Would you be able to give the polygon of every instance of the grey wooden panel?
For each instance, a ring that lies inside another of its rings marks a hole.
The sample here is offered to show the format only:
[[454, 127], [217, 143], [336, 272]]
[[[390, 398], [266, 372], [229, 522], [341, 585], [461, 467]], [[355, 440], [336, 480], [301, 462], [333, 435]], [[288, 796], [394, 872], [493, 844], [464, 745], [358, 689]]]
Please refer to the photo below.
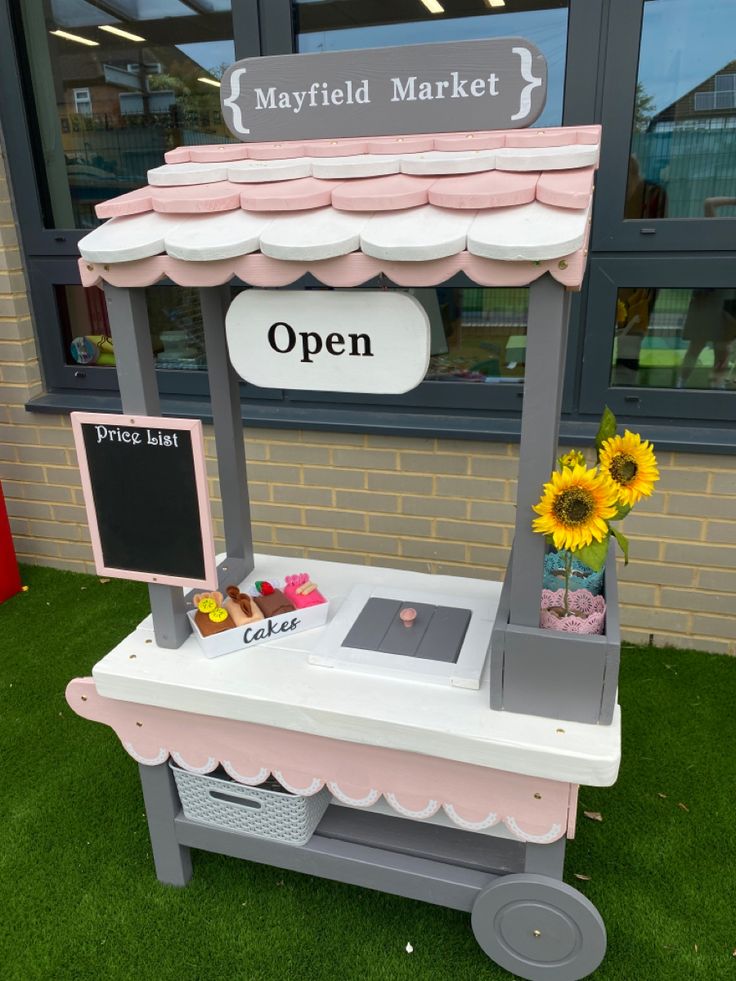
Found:
[[180, 803], [173, 776], [167, 762], [154, 766], [139, 764], [139, 770], [154, 861], [157, 877], [163, 883], [180, 886], [186, 885], [192, 874], [191, 858], [188, 847], [177, 841], [174, 823], [175, 818], [180, 810]]
[[520, 842], [392, 816], [332, 805], [327, 810], [316, 832], [322, 837], [342, 840], [398, 852], [486, 872], [505, 873], [521, 871], [524, 867], [525, 844]]
[[[383, 652], [409, 656], [417, 656], [420, 645], [426, 634], [434, 615], [435, 607], [428, 604], [411, 602], [411, 608], [416, 611], [416, 618], [410, 627], [406, 626], [398, 616], [394, 617], [377, 649]], [[401, 604], [402, 609], [410, 604]]]
[[200, 849], [360, 886], [456, 909], [468, 911], [481, 891], [495, 879], [494, 875], [413, 856], [315, 835], [306, 845], [298, 847], [207, 827], [180, 816], [175, 819], [176, 834], [180, 845]]
[[563, 837], [554, 842], [546, 844], [527, 842], [524, 846], [525, 851], [524, 860], [524, 872], [533, 873], [552, 877], [561, 880], [563, 875], [566, 844], [566, 838]]
[[[342, 646], [391, 654], [452, 663], [457, 661], [471, 616], [471, 610], [415, 602], [409, 598], [404, 602], [371, 596], [343, 641]], [[399, 617], [400, 612], [408, 607], [415, 609], [417, 616], [412, 625], [408, 628]]]
[[543, 573], [543, 558], [546, 545], [544, 537], [532, 530], [533, 506], [537, 502], [554, 466], [557, 454], [567, 335], [569, 303], [565, 288], [546, 274], [530, 286], [527, 340], [517, 492], [517, 508], [514, 541], [510, 623], [538, 627], [539, 612]]
[[218, 584], [223, 590], [227, 585], [240, 583], [254, 568], [252, 535], [243, 433], [240, 406], [239, 380], [229, 361], [226, 342], [224, 318], [230, 298], [229, 287], [216, 287], [199, 290], [204, 330], [208, 373], [215, 439], [227, 561], [218, 566]]
[[503, 708], [509, 711], [560, 719], [591, 723], [597, 723], [600, 718], [604, 674], [608, 644], [604, 636], [574, 634], [524, 627], [511, 624], [506, 628], [505, 641], [503, 687]]
[[463, 131], [478, 129], [480, 119], [484, 129], [504, 129], [530, 126], [541, 113], [546, 99], [547, 67], [543, 54], [526, 39], [513, 37], [315, 53], [243, 59], [230, 66], [222, 77], [221, 100], [224, 122], [236, 137], [247, 142]]
[[376, 650], [376, 646], [388, 630], [393, 619], [398, 613], [402, 605], [399, 601], [373, 597], [366, 604], [343, 641], [342, 646], [370, 650]]
[[418, 650], [418, 657], [451, 663], [457, 662], [462, 644], [471, 618], [471, 610], [440, 606], [435, 608], [429, 628]]

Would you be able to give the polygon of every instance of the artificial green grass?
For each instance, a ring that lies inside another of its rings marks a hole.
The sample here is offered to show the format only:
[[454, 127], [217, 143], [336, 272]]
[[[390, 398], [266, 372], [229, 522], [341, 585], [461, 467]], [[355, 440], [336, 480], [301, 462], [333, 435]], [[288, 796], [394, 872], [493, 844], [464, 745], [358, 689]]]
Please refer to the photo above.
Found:
[[[173, 981], [322, 979], [491, 981], [510, 977], [486, 958], [474, 942], [467, 914], [196, 851], [193, 880], [185, 890], [161, 886], [154, 875], [136, 766], [109, 728], [77, 718], [63, 700], [68, 679], [89, 674], [93, 665], [146, 614], [147, 594], [140, 585], [30, 567], [23, 571], [29, 590], [0, 605], [0, 728], [3, 778], [0, 793], [0, 978], [4, 981]], [[608, 956], [594, 977], [603, 981], [711, 981], [736, 977], [736, 780], [736, 660], [689, 651], [631, 648], [624, 652], [621, 683], [625, 748], [620, 779], [612, 789], [582, 788], [578, 836], [569, 844], [565, 878], [595, 903], [608, 926]], [[603, 823], [583, 818], [582, 810], [602, 813]]]

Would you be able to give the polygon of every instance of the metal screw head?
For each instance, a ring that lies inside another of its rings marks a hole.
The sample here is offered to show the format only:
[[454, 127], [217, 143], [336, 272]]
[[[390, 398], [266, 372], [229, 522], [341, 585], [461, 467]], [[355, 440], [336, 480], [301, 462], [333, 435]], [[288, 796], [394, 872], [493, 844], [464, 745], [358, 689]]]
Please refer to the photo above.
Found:
[[541, 931], [537, 929], [536, 929], [532, 931], [534, 938], [538, 938], [541, 937]]
[[542, 799], [542, 795], [539, 793], [535, 793], [534, 795], [534, 799], [538, 799], [536, 800]]

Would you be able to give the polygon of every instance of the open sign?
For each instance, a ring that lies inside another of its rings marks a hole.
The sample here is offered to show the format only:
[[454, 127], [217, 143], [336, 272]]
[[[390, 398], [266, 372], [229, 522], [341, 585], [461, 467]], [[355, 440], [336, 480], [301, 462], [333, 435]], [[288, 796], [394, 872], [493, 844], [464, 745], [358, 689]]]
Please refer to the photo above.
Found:
[[410, 294], [393, 291], [286, 291], [250, 290], [239, 294], [230, 306], [226, 318], [227, 343], [232, 364], [243, 379], [257, 386], [322, 391], [386, 394], [404, 393], [416, 387], [426, 375], [430, 352], [430, 322], [424, 307]]

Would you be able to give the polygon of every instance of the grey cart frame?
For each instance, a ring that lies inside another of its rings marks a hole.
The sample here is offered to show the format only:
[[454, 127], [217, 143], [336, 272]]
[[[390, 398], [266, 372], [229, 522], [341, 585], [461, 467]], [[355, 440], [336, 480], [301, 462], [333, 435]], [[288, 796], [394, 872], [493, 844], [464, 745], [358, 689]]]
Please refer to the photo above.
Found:
[[[605, 953], [606, 935], [601, 917], [587, 899], [562, 881], [565, 838], [550, 844], [531, 844], [330, 805], [311, 840], [305, 846], [292, 846], [198, 824], [184, 817], [168, 765], [139, 767], [157, 875], [162, 882], [183, 887], [192, 875], [190, 849], [211, 851], [471, 912], [472, 929], [481, 947], [494, 961], [528, 981], [574, 981], [594, 971]], [[581, 638], [562, 639], [539, 636], [539, 603], [545, 542], [531, 531], [531, 509], [557, 458], [570, 294], [547, 274], [531, 284], [515, 539], [491, 646], [491, 707], [610, 724], [617, 686], [618, 650], [615, 564], [606, 567], [609, 633], [595, 647], [604, 667], [571, 688]], [[227, 286], [200, 289], [227, 555], [218, 568], [221, 584], [244, 579], [254, 565], [237, 379], [227, 357], [224, 327], [229, 291]], [[105, 286], [124, 413], [157, 415], [160, 408], [143, 290]], [[156, 643], [163, 648], [178, 648], [189, 632], [182, 590], [153, 584], [149, 588]], [[549, 660], [553, 647], [557, 674], [556, 701], [546, 701], [539, 687], [550, 689]]]

